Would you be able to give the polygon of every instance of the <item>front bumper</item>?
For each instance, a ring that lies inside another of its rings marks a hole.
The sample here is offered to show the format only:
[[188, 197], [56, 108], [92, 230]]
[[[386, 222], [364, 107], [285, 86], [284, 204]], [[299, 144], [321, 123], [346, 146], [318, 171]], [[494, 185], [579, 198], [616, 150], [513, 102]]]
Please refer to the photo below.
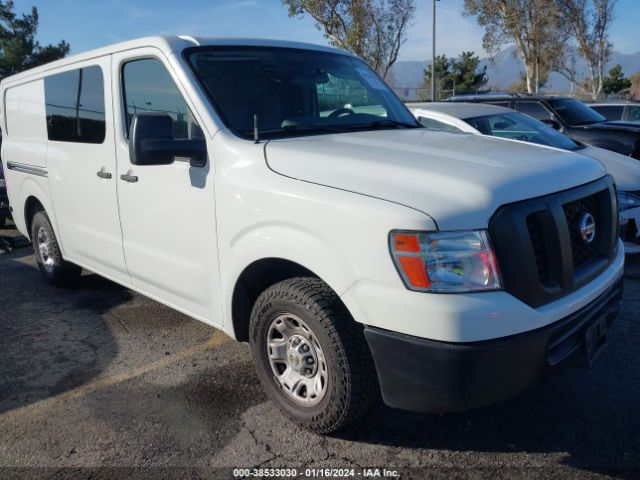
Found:
[[610, 325], [619, 313], [622, 296], [622, 280], [618, 280], [615, 284], [590, 303], [574, 313], [548, 326], [531, 331], [497, 339], [477, 342], [455, 343], [429, 340], [372, 327], [365, 328], [365, 334], [374, 358], [384, 401], [389, 406], [413, 411], [432, 412], [458, 411], [474, 408], [510, 398], [537, 384], [550, 373], [566, 365], [577, 363], [586, 357], [585, 333], [589, 327], [601, 320]]

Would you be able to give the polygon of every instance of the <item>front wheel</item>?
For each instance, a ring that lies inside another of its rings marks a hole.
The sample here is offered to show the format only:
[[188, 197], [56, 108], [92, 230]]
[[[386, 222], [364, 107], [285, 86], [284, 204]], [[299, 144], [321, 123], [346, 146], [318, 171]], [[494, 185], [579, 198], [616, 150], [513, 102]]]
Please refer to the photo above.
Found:
[[286, 415], [298, 423], [318, 433], [330, 433], [338, 430], [368, 411], [379, 399], [379, 390], [376, 372], [361, 326], [352, 319], [337, 295], [321, 279], [304, 277], [286, 280], [274, 285], [261, 294], [254, 306], [251, 317], [250, 342], [259, 377], [268, 394]]
[[56, 237], [47, 214], [42, 210], [37, 212], [34, 216], [31, 228], [31, 238], [34, 252], [40, 271], [48, 282], [54, 285], [59, 286], [71, 285], [77, 283], [81, 273], [80, 267], [64, 260]]

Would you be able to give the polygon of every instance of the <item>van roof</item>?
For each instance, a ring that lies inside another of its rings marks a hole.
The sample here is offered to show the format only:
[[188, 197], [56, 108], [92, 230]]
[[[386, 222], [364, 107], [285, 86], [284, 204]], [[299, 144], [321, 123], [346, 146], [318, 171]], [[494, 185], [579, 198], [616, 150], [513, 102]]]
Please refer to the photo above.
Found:
[[214, 45], [227, 46], [262, 46], [292, 48], [304, 49], [353, 55], [352, 53], [342, 50], [325, 46], [299, 42], [269, 39], [233, 37], [198, 37], [187, 35], [179, 35], [167, 36], [150, 36], [129, 40], [73, 55], [2, 79], [3, 84], [26, 79], [33, 76], [37, 76], [52, 70], [79, 62], [102, 56], [142, 47], [155, 47], [168, 56], [181, 51], [189, 47]]

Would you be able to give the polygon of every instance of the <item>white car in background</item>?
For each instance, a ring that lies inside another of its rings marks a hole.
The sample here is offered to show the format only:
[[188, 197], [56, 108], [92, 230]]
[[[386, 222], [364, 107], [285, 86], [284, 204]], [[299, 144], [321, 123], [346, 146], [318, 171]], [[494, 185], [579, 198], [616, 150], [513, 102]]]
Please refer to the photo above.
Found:
[[514, 141], [533, 143], [547, 147], [575, 151], [600, 161], [615, 180], [618, 190], [618, 200], [620, 212], [620, 220], [626, 253], [640, 253], [640, 162], [615, 152], [592, 146], [579, 143], [540, 121], [522, 113], [503, 107], [487, 104], [450, 102], [408, 104], [409, 108], [423, 126], [432, 130], [492, 136]]

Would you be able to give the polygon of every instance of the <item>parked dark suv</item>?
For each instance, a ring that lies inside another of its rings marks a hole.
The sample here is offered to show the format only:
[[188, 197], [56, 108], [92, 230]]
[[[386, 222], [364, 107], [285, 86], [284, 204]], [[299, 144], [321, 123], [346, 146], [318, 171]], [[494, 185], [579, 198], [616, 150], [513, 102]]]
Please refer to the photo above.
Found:
[[604, 102], [588, 102], [588, 106], [602, 115], [608, 120], [612, 121], [616, 121], [620, 120], [625, 121], [640, 122], [640, 102], [624, 101], [608, 101]]
[[538, 119], [561, 131], [571, 138], [576, 141], [617, 152], [640, 160], [640, 124], [615, 121], [610, 121], [580, 101], [569, 97], [512, 95], [477, 95], [473, 96], [462, 96], [452, 97], [449, 101], [488, 103], [514, 109]]

